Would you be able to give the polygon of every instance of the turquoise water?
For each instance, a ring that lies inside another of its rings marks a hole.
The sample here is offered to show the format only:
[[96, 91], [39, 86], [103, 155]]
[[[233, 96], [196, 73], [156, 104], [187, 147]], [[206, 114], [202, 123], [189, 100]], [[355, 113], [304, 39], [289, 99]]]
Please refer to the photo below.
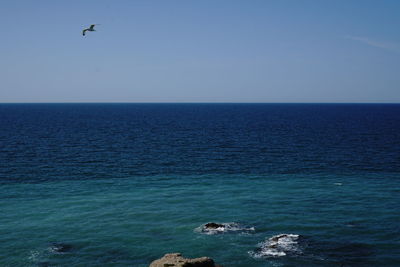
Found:
[[[5, 106], [0, 111], [3, 125], [9, 126], [7, 131], [2, 130], [2, 158], [0, 193], [0, 266], [144, 266], [167, 253], [180, 252], [187, 257], [208, 256], [225, 266], [400, 266], [400, 261], [400, 200], [399, 165], [397, 121], [399, 107], [372, 107], [358, 113], [353, 110], [352, 121], [337, 119], [333, 128], [328, 131], [317, 118], [333, 116], [325, 106], [310, 109], [322, 109], [313, 121], [301, 122], [295, 117], [305, 109], [291, 106], [286, 110], [281, 107], [235, 107], [234, 111], [225, 107], [184, 106], [185, 112], [196, 119], [180, 118], [177, 123], [165, 122], [165, 110], [181, 113], [180, 106], [155, 107], [133, 107], [140, 115], [139, 119], [124, 115], [131, 107], [104, 107], [115, 111], [112, 115], [99, 114], [91, 110], [92, 106], [34, 106]], [[301, 235], [301, 241], [296, 245], [298, 252], [278, 257], [254, 257], [261, 243], [272, 236], [285, 233]], [[195, 229], [209, 222], [235, 222], [246, 227], [254, 227], [254, 231], [207, 235]], [[278, 122], [267, 115], [259, 116], [252, 122], [241, 118], [258, 114], [265, 109], [266, 114], [281, 112], [284, 119]], [[282, 123], [285, 130], [290, 123], [295, 130], [280, 134], [262, 124], [267, 123]], [[365, 127], [370, 124], [371, 114], [393, 114], [376, 123], [381, 127]], [[72, 248], [64, 252], [54, 251], [54, 244], [68, 244]], [[138, 119], [160, 123], [138, 126]], [[215, 120], [203, 129], [196, 122]], [[368, 118], [360, 124], [355, 118]], [[323, 142], [318, 138], [329, 135]]]
[[[289, 263], [293, 266], [336, 266], [344, 261], [355, 266], [397, 265], [399, 248], [399, 228], [398, 197], [400, 188], [391, 183], [392, 177], [373, 176], [361, 178], [333, 176], [227, 176], [156, 177], [134, 177], [128, 179], [51, 182], [35, 184], [4, 185], [1, 191], [3, 198], [1, 205], [2, 215], [1, 233], [2, 243], [8, 245], [2, 248], [2, 264], [6, 266], [36, 266], [46, 263], [51, 266], [148, 266], [149, 262], [166, 253], [178, 251], [189, 257], [208, 255], [226, 266], [284, 266]], [[269, 237], [281, 233], [295, 233], [307, 237], [307, 246], [302, 256], [288, 259], [282, 258], [254, 259], [247, 253], [256, 249], [258, 243]], [[217, 235], [204, 235], [195, 231], [196, 227], [209, 221], [226, 222], [239, 222], [256, 228], [254, 233], [229, 233]], [[52, 241], [73, 244], [73, 249], [67, 253], [51, 253], [48, 249]]]

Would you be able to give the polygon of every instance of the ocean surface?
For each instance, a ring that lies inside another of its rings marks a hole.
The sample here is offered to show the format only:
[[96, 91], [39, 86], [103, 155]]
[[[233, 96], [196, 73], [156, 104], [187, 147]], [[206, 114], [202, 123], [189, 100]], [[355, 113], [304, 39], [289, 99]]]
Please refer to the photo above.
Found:
[[[179, 252], [186, 257], [208, 256], [226, 267], [291, 266], [400, 266], [400, 104], [358, 104], [0, 104], [0, 267], [99, 266], [146, 266], [166, 253]], [[204, 223], [215, 222], [227, 226], [215, 231], [205, 231]], [[287, 233], [282, 239], [275, 236]]]

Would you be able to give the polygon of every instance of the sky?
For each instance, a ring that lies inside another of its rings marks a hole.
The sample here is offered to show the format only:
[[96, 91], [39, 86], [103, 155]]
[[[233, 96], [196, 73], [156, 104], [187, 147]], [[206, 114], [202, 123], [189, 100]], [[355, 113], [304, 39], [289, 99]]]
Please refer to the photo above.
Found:
[[[400, 103], [400, 0], [335, 0], [291, 0], [123, 0], [0, 0], [0, 103], [51, 102], [275, 102], [394, 103]], [[82, 36], [82, 29], [96, 23], [97, 32], [88, 32], [86, 36]]]

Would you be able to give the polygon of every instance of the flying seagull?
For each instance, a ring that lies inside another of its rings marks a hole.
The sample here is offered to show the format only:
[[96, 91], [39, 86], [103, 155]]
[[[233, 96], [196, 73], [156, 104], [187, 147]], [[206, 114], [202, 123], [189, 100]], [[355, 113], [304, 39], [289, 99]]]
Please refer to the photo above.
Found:
[[87, 28], [82, 31], [82, 35], [85, 36], [85, 32], [88, 31], [96, 31], [94, 29], [95, 25], [99, 25], [97, 24], [93, 24], [88, 28]]

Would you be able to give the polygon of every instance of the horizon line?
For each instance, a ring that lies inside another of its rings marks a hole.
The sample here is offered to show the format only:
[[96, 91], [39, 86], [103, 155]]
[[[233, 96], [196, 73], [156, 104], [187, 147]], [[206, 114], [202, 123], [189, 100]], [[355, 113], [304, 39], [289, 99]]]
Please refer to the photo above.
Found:
[[152, 101], [146, 102], [124, 102], [119, 102], [0, 102], [0, 105], [7, 104], [400, 104], [400, 102], [189, 102], [191, 101], [185, 102], [150, 102]]

